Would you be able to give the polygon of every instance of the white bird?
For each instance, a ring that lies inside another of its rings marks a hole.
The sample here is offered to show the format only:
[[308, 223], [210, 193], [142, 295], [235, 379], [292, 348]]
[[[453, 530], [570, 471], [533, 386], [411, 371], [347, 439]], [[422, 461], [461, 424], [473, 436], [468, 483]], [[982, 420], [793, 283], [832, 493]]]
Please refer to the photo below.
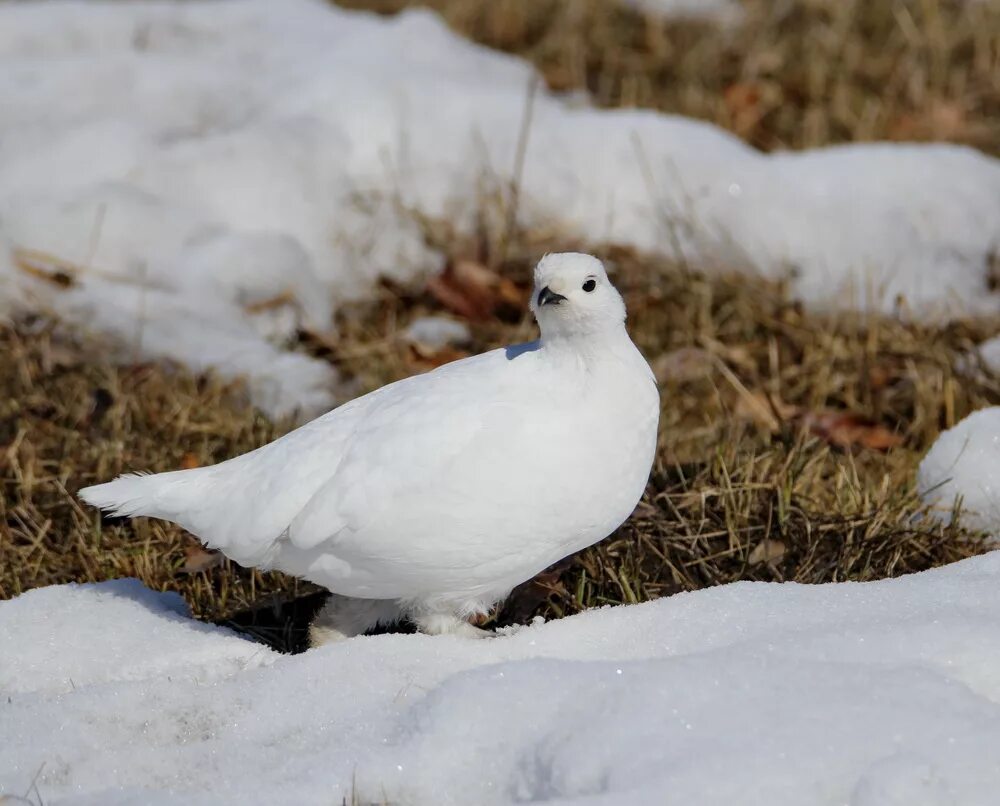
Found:
[[470, 357], [383, 387], [339, 407], [264, 447], [213, 466], [149, 475], [132, 474], [79, 491], [83, 501], [118, 515], [155, 517], [175, 522], [241, 565], [281, 570], [322, 585], [334, 593], [310, 630], [313, 645], [353, 636], [407, 616], [423, 633], [489, 634], [469, 624], [469, 616], [487, 613], [516, 586], [562, 558], [604, 538], [628, 518], [643, 493], [654, 456], [660, 404], [653, 373], [625, 330], [625, 304], [598, 260], [582, 253], [549, 254], [537, 264], [531, 307], [542, 333], [539, 340]]

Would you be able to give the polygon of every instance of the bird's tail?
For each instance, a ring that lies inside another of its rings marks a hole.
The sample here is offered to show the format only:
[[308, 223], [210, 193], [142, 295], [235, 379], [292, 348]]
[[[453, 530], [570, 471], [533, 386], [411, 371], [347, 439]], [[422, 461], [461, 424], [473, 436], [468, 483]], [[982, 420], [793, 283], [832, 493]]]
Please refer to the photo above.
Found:
[[78, 496], [87, 503], [117, 516], [149, 516], [177, 522], [178, 518], [195, 504], [203, 492], [203, 486], [197, 478], [204, 469], [199, 468], [155, 474], [125, 474], [112, 481], [84, 488], [79, 491]]

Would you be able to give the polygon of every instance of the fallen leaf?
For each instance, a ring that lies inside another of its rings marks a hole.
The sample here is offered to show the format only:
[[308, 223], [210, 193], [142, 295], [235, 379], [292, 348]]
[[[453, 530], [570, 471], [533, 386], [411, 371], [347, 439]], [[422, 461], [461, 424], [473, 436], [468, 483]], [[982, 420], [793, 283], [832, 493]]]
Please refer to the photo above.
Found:
[[192, 452], [186, 452], [182, 457], [180, 463], [181, 469], [191, 469], [199, 467], [201, 463], [196, 454]]
[[759, 565], [763, 563], [771, 564], [779, 562], [783, 557], [786, 551], [785, 544], [779, 540], [765, 539], [754, 547], [749, 556], [748, 561], [750, 565]]
[[503, 306], [520, 308], [523, 304], [523, 294], [516, 284], [480, 263], [469, 260], [458, 260], [448, 264], [443, 272], [428, 281], [428, 290], [444, 307], [465, 318], [478, 321], [490, 318]]
[[862, 415], [851, 412], [825, 410], [816, 412], [806, 412], [800, 419], [802, 426], [818, 437], [837, 447], [844, 448], [859, 447], [884, 451], [903, 444], [903, 437], [882, 425]]
[[731, 83], [723, 92], [723, 101], [729, 114], [732, 128], [742, 136], [748, 135], [768, 112], [781, 103], [781, 88], [772, 83], [757, 81]]
[[876, 365], [869, 368], [868, 375], [868, 380], [870, 385], [873, 390], [879, 390], [884, 388], [890, 384], [894, 379], [894, 372], [886, 366]]
[[919, 112], [905, 113], [892, 122], [889, 127], [890, 138], [896, 140], [959, 140], [968, 139], [971, 131], [967, 109], [962, 103], [938, 99], [926, 104]]
[[185, 552], [185, 561], [179, 571], [190, 574], [204, 572], [222, 565], [224, 561], [224, 557], [221, 553], [214, 551], [210, 551], [199, 545], [192, 545], [187, 548]]

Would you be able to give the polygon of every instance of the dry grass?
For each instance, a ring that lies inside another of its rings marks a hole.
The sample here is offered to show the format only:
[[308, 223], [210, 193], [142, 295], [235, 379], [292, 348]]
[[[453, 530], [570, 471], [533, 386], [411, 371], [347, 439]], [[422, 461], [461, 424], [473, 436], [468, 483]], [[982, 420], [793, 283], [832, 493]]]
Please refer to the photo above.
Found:
[[[778, 285], [736, 276], [705, 277], [627, 250], [610, 250], [606, 257], [629, 304], [632, 334], [663, 377], [683, 354], [682, 371], [660, 381], [663, 401], [659, 455], [647, 495], [633, 519], [609, 539], [519, 589], [498, 617], [500, 622], [521, 621], [535, 614], [562, 615], [597, 604], [642, 601], [674, 592], [743, 579], [815, 582], [874, 579], [926, 569], [984, 551], [984, 536], [923, 520], [913, 484], [917, 463], [938, 433], [973, 410], [1000, 401], [998, 378], [965, 358], [974, 345], [993, 332], [988, 322], [931, 327], [873, 316], [820, 317], [803, 312]], [[414, 290], [391, 288], [374, 304], [342, 318], [341, 333], [366, 349], [338, 362], [343, 371], [364, 377], [365, 386], [377, 386], [414, 370], [394, 333], [411, 317], [436, 311], [434, 298]], [[810, 433], [796, 412], [851, 412], [902, 438], [902, 444], [888, 452], [838, 448]], [[529, 323], [492, 320], [475, 326], [473, 351], [529, 336]], [[528, 271], [542, 245], [515, 245], [501, 272], [527, 283]]]
[[105, 519], [75, 500], [75, 490], [131, 468], [174, 469], [186, 463], [211, 463], [266, 443], [282, 430], [240, 403], [240, 391], [168, 366], [139, 365], [117, 368], [94, 356], [107, 355], [107, 346], [91, 342], [81, 343], [59, 334], [49, 322], [20, 322], [15, 326], [0, 326], [0, 383], [6, 394], [0, 405], [0, 597], [9, 598], [36, 586], [71, 581], [94, 581], [120, 576], [136, 576], [155, 589], [182, 589], [198, 613], [209, 616], [244, 607], [269, 591], [288, 588], [288, 582], [257, 572], [227, 567], [211, 574], [185, 574], [180, 570], [196, 542], [176, 526], [146, 519], [125, 523]]
[[598, 104], [611, 107], [648, 107], [707, 120], [733, 131], [762, 149], [797, 148], [867, 140], [946, 140], [969, 144], [994, 153], [1000, 152], [1000, 4], [959, 0], [893, 0], [887, 3], [846, 0], [743, 0], [743, 22], [724, 30], [702, 23], [659, 20], [606, 0], [339, 0], [340, 5], [389, 13], [411, 6], [429, 7], [441, 13], [457, 31], [480, 43], [528, 58], [539, 68], [552, 90], [587, 89]]
[[[497, 617], [500, 623], [564, 614], [601, 603], [641, 601], [670, 593], [742, 579], [821, 581], [878, 578], [932, 567], [984, 551], [983, 536], [921, 520], [912, 482], [917, 461], [938, 431], [978, 407], [1000, 401], [998, 379], [961, 359], [986, 331], [971, 323], [935, 329], [876, 318], [822, 319], [806, 315], [775, 286], [735, 277], [706, 278], [626, 252], [609, 255], [633, 314], [633, 332], [652, 362], [664, 371], [679, 348], [687, 351], [683, 374], [664, 381], [661, 446], [649, 490], [635, 517], [612, 537], [520, 588]], [[105, 521], [73, 500], [75, 489], [131, 468], [163, 470], [226, 458], [264, 443], [282, 431], [242, 404], [239, 391], [175, 368], [144, 365], [120, 368], [93, 360], [101, 345], [76, 343], [42, 322], [0, 328], [0, 380], [11, 393], [0, 413], [0, 596], [9, 597], [36, 585], [130, 575], [155, 588], [181, 590], [201, 617], [234, 622], [280, 647], [301, 647], [302, 628], [319, 600], [298, 598], [316, 589], [277, 574], [263, 574], [228, 564], [191, 574], [181, 570], [195, 544], [182, 530], [158, 521]], [[437, 301], [422, 288], [383, 287], [378, 300], [342, 313], [338, 343], [313, 346], [368, 389], [420, 369], [398, 333], [413, 316], [441, 312]], [[841, 450], [808, 434], [797, 419], [780, 419], [791, 408], [858, 412], [904, 438], [893, 451]], [[530, 322], [492, 319], [473, 325], [472, 352], [530, 336]], [[503, 270], [524, 282], [534, 255], [515, 246]]]
[[[922, 520], [913, 482], [917, 462], [937, 434], [973, 409], [1000, 402], [1000, 379], [965, 359], [972, 346], [997, 330], [996, 322], [961, 322], [940, 328], [873, 316], [818, 317], [802, 311], [778, 284], [716, 274], [711, 277], [611, 246], [603, 250], [628, 301], [634, 337], [662, 376], [663, 410], [659, 455], [647, 494], [633, 519], [613, 536], [520, 588], [497, 616], [499, 623], [570, 613], [595, 604], [636, 601], [741, 579], [820, 581], [881, 578], [944, 564], [985, 550], [984, 536]], [[492, 3], [433, 0], [455, 27], [481, 41], [532, 58], [555, 88], [588, 87], [604, 105], [646, 105], [713, 120], [767, 149], [879, 138], [946, 138], [996, 151], [1000, 136], [1000, 13], [995, 4], [927, 0], [872, 4], [850, 1], [748, 2], [745, 23], [725, 32], [697, 25], [655, 22], [598, 0], [498, 0]], [[70, 339], [42, 320], [0, 327], [0, 382], [8, 393], [0, 405], [0, 598], [54, 582], [135, 575], [153, 588], [181, 590], [200, 617], [237, 623], [279, 647], [300, 647], [303, 625], [317, 602], [312, 586], [226, 564], [191, 574], [182, 570], [196, 544], [178, 528], [156, 521], [105, 521], [74, 501], [74, 490], [129, 469], [163, 470], [226, 458], [271, 440], [289, 425], [269, 423], [242, 403], [241, 391], [169, 366], [111, 366], [106, 346]], [[304, 340], [302, 348], [327, 358], [365, 390], [425, 368], [397, 335], [413, 317], [442, 309], [423, 287], [383, 287], [375, 300], [340, 312], [335, 343]], [[545, 250], [574, 247], [538, 233], [519, 233], [505, 243], [502, 210], [489, 215], [477, 242], [461, 242], [440, 222], [426, 222], [428, 239], [453, 256], [479, 259], [524, 288], [532, 262]], [[803, 427], [803, 415], [815, 412], [850, 413], [867, 419], [883, 434], [899, 434], [902, 443], [888, 452], [835, 446]], [[469, 353], [532, 337], [532, 323], [511, 312], [473, 324]], [[404, 2], [367, 0], [353, 5], [396, 9]]]

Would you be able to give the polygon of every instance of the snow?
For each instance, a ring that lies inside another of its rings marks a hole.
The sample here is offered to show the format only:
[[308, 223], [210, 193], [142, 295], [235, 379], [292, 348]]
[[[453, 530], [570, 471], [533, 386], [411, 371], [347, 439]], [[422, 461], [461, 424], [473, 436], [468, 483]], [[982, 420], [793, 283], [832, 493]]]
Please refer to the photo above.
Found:
[[[0, 691], [57, 693], [87, 686], [172, 675], [201, 682], [225, 678], [242, 669], [253, 667], [273, 653], [219, 628], [193, 621], [180, 594], [152, 592], [135, 579], [122, 579], [91, 585], [68, 585], [28, 592], [0, 606], [0, 646], [18, 647], [19, 662], [0, 664]], [[136, 638], [156, 646], [156, 653], [137, 652]], [[30, 647], [19, 645], [29, 636], [34, 638]], [[120, 631], [116, 625], [128, 626]]]
[[[133, 580], [41, 588], [0, 604], [0, 793], [71, 804], [340, 802], [342, 798], [422, 804], [510, 802], [708, 804], [992, 804], [1000, 781], [995, 749], [1000, 738], [1000, 552], [898, 580], [816, 586], [742, 583], [515, 629], [490, 642], [404, 634], [355, 639], [292, 657], [191, 619], [178, 596], [149, 591]], [[412, 210], [470, 231], [482, 200], [511, 181], [532, 70], [526, 62], [468, 44], [423, 10], [386, 18], [334, 9], [319, 1], [108, 2], [0, 2], [0, 314], [41, 309], [120, 341], [124, 355], [166, 359], [248, 380], [253, 401], [272, 414], [315, 413], [332, 405], [340, 388], [330, 365], [288, 349], [299, 328], [327, 330], [335, 309], [369, 293], [379, 274], [403, 280], [439, 270], [444, 258], [426, 245]], [[896, 310], [898, 296], [917, 315], [998, 312], [987, 271], [1000, 250], [1000, 161], [959, 146], [869, 144], [764, 156], [712, 125], [648, 111], [594, 109], [574, 97], [538, 92], [520, 188], [520, 223], [554, 228], [586, 244], [611, 241], [673, 256], [697, 268], [793, 277], [793, 290], [810, 304]], [[922, 462], [917, 483], [942, 518], [961, 497], [965, 523], [1000, 534], [1000, 407], [977, 412], [942, 435]], [[650, 13], [728, 18], [739, 6], [725, 1], [631, 0]], [[435, 346], [468, 338], [462, 323], [429, 318], [415, 323], [403, 337]], [[69, 274], [69, 287], [38, 278], [38, 271]]]
[[449, 318], [438, 316], [425, 316], [414, 319], [402, 334], [407, 341], [433, 349], [439, 349], [449, 345], [459, 344], [469, 341], [471, 337], [471, 332], [465, 323]]
[[608, 608], [512, 631], [492, 641], [401, 634], [354, 639], [295, 656], [281, 656], [219, 629], [182, 618], [174, 596], [144, 591], [135, 581], [44, 588], [0, 604], [0, 638], [7, 649], [0, 658], [0, 792], [22, 795], [36, 777], [39, 797], [58, 803], [336, 803], [353, 792], [363, 802], [499, 804], [525, 800], [559, 803], [842, 804], [993, 804], [1000, 777], [994, 749], [1000, 737], [1000, 552], [894, 581], [821, 585], [739, 583], [633, 606]]
[[972, 413], [953, 427], [940, 434], [922, 461], [918, 473], [918, 487], [925, 502], [934, 508], [934, 516], [948, 523], [956, 502], [961, 504], [963, 525], [1000, 536], [1000, 407], [990, 407]]
[[[48, 309], [77, 325], [116, 336], [128, 357], [168, 358], [230, 376], [249, 375], [252, 398], [269, 412], [313, 414], [331, 405], [340, 387], [330, 364], [287, 351], [298, 328], [327, 329], [334, 309], [368, 293], [378, 274], [404, 279], [439, 270], [443, 258], [428, 247], [410, 211], [448, 220], [459, 230], [473, 228], [482, 200], [510, 183], [533, 69], [526, 62], [464, 42], [428, 11], [411, 11], [390, 19], [339, 10], [317, 0], [108, 3], [63, 1], [0, 4], [0, 246], [0, 315], [17, 308]], [[964, 147], [872, 144], [764, 156], [717, 127], [680, 117], [638, 110], [603, 111], [541, 90], [536, 97], [520, 192], [520, 223], [552, 227], [585, 244], [612, 241], [666, 254], [707, 270], [728, 268], [771, 276], [795, 275], [794, 290], [809, 303], [894, 309], [900, 294], [911, 311], [923, 313], [996, 312], [998, 296], [987, 289], [987, 267], [1000, 246], [1000, 162]], [[67, 270], [78, 281], [67, 290], [23, 270], [26, 249], [35, 268]]]
[[990, 369], [994, 371], [1000, 371], [1000, 336], [994, 336], [979, 344], [970, 359], [969, 366], [974, 365], [975, 359], [978, 358]]
[[624, 5], [633, 7], [651, 16], [666, 19], [684, 19], [729, 24], [739, 21], [743, 15], [742, 6], [734, 0], [624, 0]]

